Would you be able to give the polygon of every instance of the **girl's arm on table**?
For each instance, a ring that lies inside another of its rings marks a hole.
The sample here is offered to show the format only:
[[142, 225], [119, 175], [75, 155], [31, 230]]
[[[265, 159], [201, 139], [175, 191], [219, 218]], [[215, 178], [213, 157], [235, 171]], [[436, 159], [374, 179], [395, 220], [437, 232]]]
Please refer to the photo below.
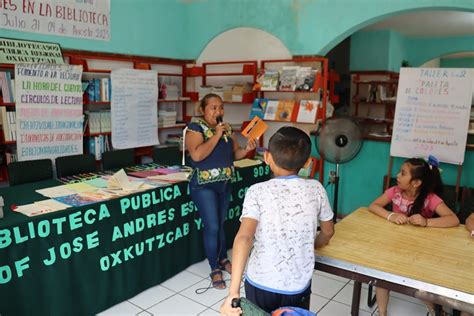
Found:
[[369, 210], [375, 214], [388, 220], [397, 224], [404, 224], [408, 222], [408, 218], [403, 214], [391, 212], [385, 209], [385, 206], [389, 204], [391, 202], [387, 195], [385, 193], [380, 196], [373, 202], [369, 205]]
[[437, 218], [433, 218], [427, 219], [426, 227], [454, 227], [459, 225], [460, 223], [458, 218], [450, 208], [443, 202], [444, 203], [440, 203], [435, 209], [436, 214], [437, 213], [439, 217]]

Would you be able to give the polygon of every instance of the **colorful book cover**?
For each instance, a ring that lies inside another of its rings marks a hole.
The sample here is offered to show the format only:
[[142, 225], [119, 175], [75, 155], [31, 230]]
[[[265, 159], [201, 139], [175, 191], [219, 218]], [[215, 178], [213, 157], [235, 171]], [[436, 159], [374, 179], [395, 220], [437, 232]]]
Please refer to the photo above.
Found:
[[250, 112], [249, 119], [253, 119], [255, 116], [259, 117], [263, 119], [264, 118], [264, 114], [267, 106], [268, 100], [267, 98], [256, 98], [254, 101]]
[[278, 109], [279, 100], [268, 100], [264, 115], [264, 120], [275, 120], [276, 118], [276, 113]]
[[295, 101], [293, 100], [280, 100], [278, 104], [278, 106], [277, 110], [275, 114], [275, 120], [280, 121], [291, 121], [293, 111], [295, 103]]
[[256, 116], [252, 120], [244, 129], [242, 132], [242, 135], [250, 140], [252, 140], [259, 139], [264, 133], [268, 128], [268, 126], [261, 118]]
[[88, 196], [82, 196], [78, 194], [74, 194], [72, 195], [64, 196], [60, 197], [56, 197], [54, 198], [55, 200], [60, 202], [74, 207], [79, 206], [91, 204], [97, 202], [97, 200]]
[[153, 176], [161, 174], [163, 174], [158, 171], [154, 170], [144, 170], [142, 171], [130, 172], [127, 174], [138, 178], [146, 178], [150, 176]]
[[298, 115], [296, 119], [297, 122], [306, 123], [315, 123], [316, 118], [318, 111], [319, 105], [319, 101], [315, 100], [301, 100], [299, 106]]

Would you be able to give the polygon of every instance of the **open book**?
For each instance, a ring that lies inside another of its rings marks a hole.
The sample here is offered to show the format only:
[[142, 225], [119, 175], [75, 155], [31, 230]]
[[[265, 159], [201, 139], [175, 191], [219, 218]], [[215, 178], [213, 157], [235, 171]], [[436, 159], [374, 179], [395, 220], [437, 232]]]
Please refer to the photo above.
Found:
[[144, 182], [140, 181], [130, 181], [129, 178], [123, 169], [121, 169], [111, 176], [107, 183], [107, 189], [115, 190], [132, 191], [141, 189], [141, 188], [144, 184]]

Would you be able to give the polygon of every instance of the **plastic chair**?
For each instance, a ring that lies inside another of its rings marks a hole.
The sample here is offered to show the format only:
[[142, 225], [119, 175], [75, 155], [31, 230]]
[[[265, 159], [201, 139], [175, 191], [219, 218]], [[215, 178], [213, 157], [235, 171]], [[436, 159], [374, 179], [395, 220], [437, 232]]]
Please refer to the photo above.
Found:
[[179, 146], [168, 146], [164, 147], [157, 147], [153, 148], [153, 161], [158, 164], [169, 165], [181, 165], [181, 152], [179, 148]]
[[130, 149], [126, 149], [109, 151], [102, 153], [102, 162], [104, 170], [119, 169], [125, 167], [131, 166], [135, 164], [134, 149], [132, 148]]
[[55, 159], [57, 178], [65, 177], [77, 174], [92, 172], [98, 171], [97, 169], [94, 156], [90, 154], [80, 154], [82, 155], [77, 155], [58, 157]]
[[44, 180], [53, 179], [53, 172], [52, 161], [49, 159], [37, 159], [39, 160], [34, 160], [17, 162], [13, 162], [8, 165], [9, 184], [12, 186], [21, 184], [34, 182]]

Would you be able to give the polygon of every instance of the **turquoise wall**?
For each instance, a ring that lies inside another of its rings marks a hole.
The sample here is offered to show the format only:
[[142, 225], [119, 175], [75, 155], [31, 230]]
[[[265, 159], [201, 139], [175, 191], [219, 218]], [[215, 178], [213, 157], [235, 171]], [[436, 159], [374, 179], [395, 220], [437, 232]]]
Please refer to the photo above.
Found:
[[[382, 193], [383, 183], [383, 177], [387, 174], [389, 162], [390, 143], [365, 140], [359, 153], [354, 159], [344, 164], [340, 164], [340, 177], [338, 207], [338, 214], [345, 215], [362, 206], [367, 206]], [[474, 151], [466, 151], [461, 180], [461, 186], [465, 186], [474, 187]], [[442, 171], [441, 175], [444, 183], [448, 185], [455, 185], [457, 177], [458, 167], [454, 165], [441, 163], [441, 167]], [[392, 170], [392, 177], [396, 177], [404, 158], [395, 158]], [[324, 184], [327, 185], [329, 171], [337, 169], [335, 164], [325, 163], [324, 170], [325, 175]], [[334, 191], [334, 185], [330, 185], [326, 187], [332, 204]], [[315, 150], [312, 154], [318, 156]]]
[[350, 61], [350, 69], [353, 71], [368, 70], [389, 70], [390, 52], [391, 49], [390, 36], [391, 31], [386, 30], [384, 31], [358, 32], [351, 36]]
[[458, 36], [460, 37], [438, 38], [408, 38], [406, 44], [408, 52], [410, 65], [417, 67], [432, 59], [454, 53], [470, 51], [474, 51], [474, 36]]
[[474, 51], [474, 36], [466, 36], [439, 38], [414, 38], [406, 37], [396, 32], [387, 30], [358, 32], [351, 36], [350, 71], [373, 70], [388, 70], [398, 72], [401, 64], [403, 60], [407, 60], [411, 66], [415, 67], [419, 66], [432, 59], [440, 57], [449, 54], [470, 51]]
[[348, 36], [368, 25], [394, 15], [415, 10], [457, 10], [474, 11], [474, 1], [470, 0], [404, 0], [400, 1], [386, 0], [253, 0], [206, 0], [194, 1], [172, 0], [111, 0], [111, 38], [109, 42], [43, 35], [6, 30], [2, 30], [1, 36], [43, 41], [58, 42], [65, 48], [175, 58], [196, 59], [205, 47], [214, 37], [227, 30], [238, 27], [255, 27], [271, 33], [282, 41], [293, 55], [323, 55]]
[[449, 58], [443, 59], [443, 57], [440, 61], [440, 67], [449, 68], [474, 68], [474, 58]]

